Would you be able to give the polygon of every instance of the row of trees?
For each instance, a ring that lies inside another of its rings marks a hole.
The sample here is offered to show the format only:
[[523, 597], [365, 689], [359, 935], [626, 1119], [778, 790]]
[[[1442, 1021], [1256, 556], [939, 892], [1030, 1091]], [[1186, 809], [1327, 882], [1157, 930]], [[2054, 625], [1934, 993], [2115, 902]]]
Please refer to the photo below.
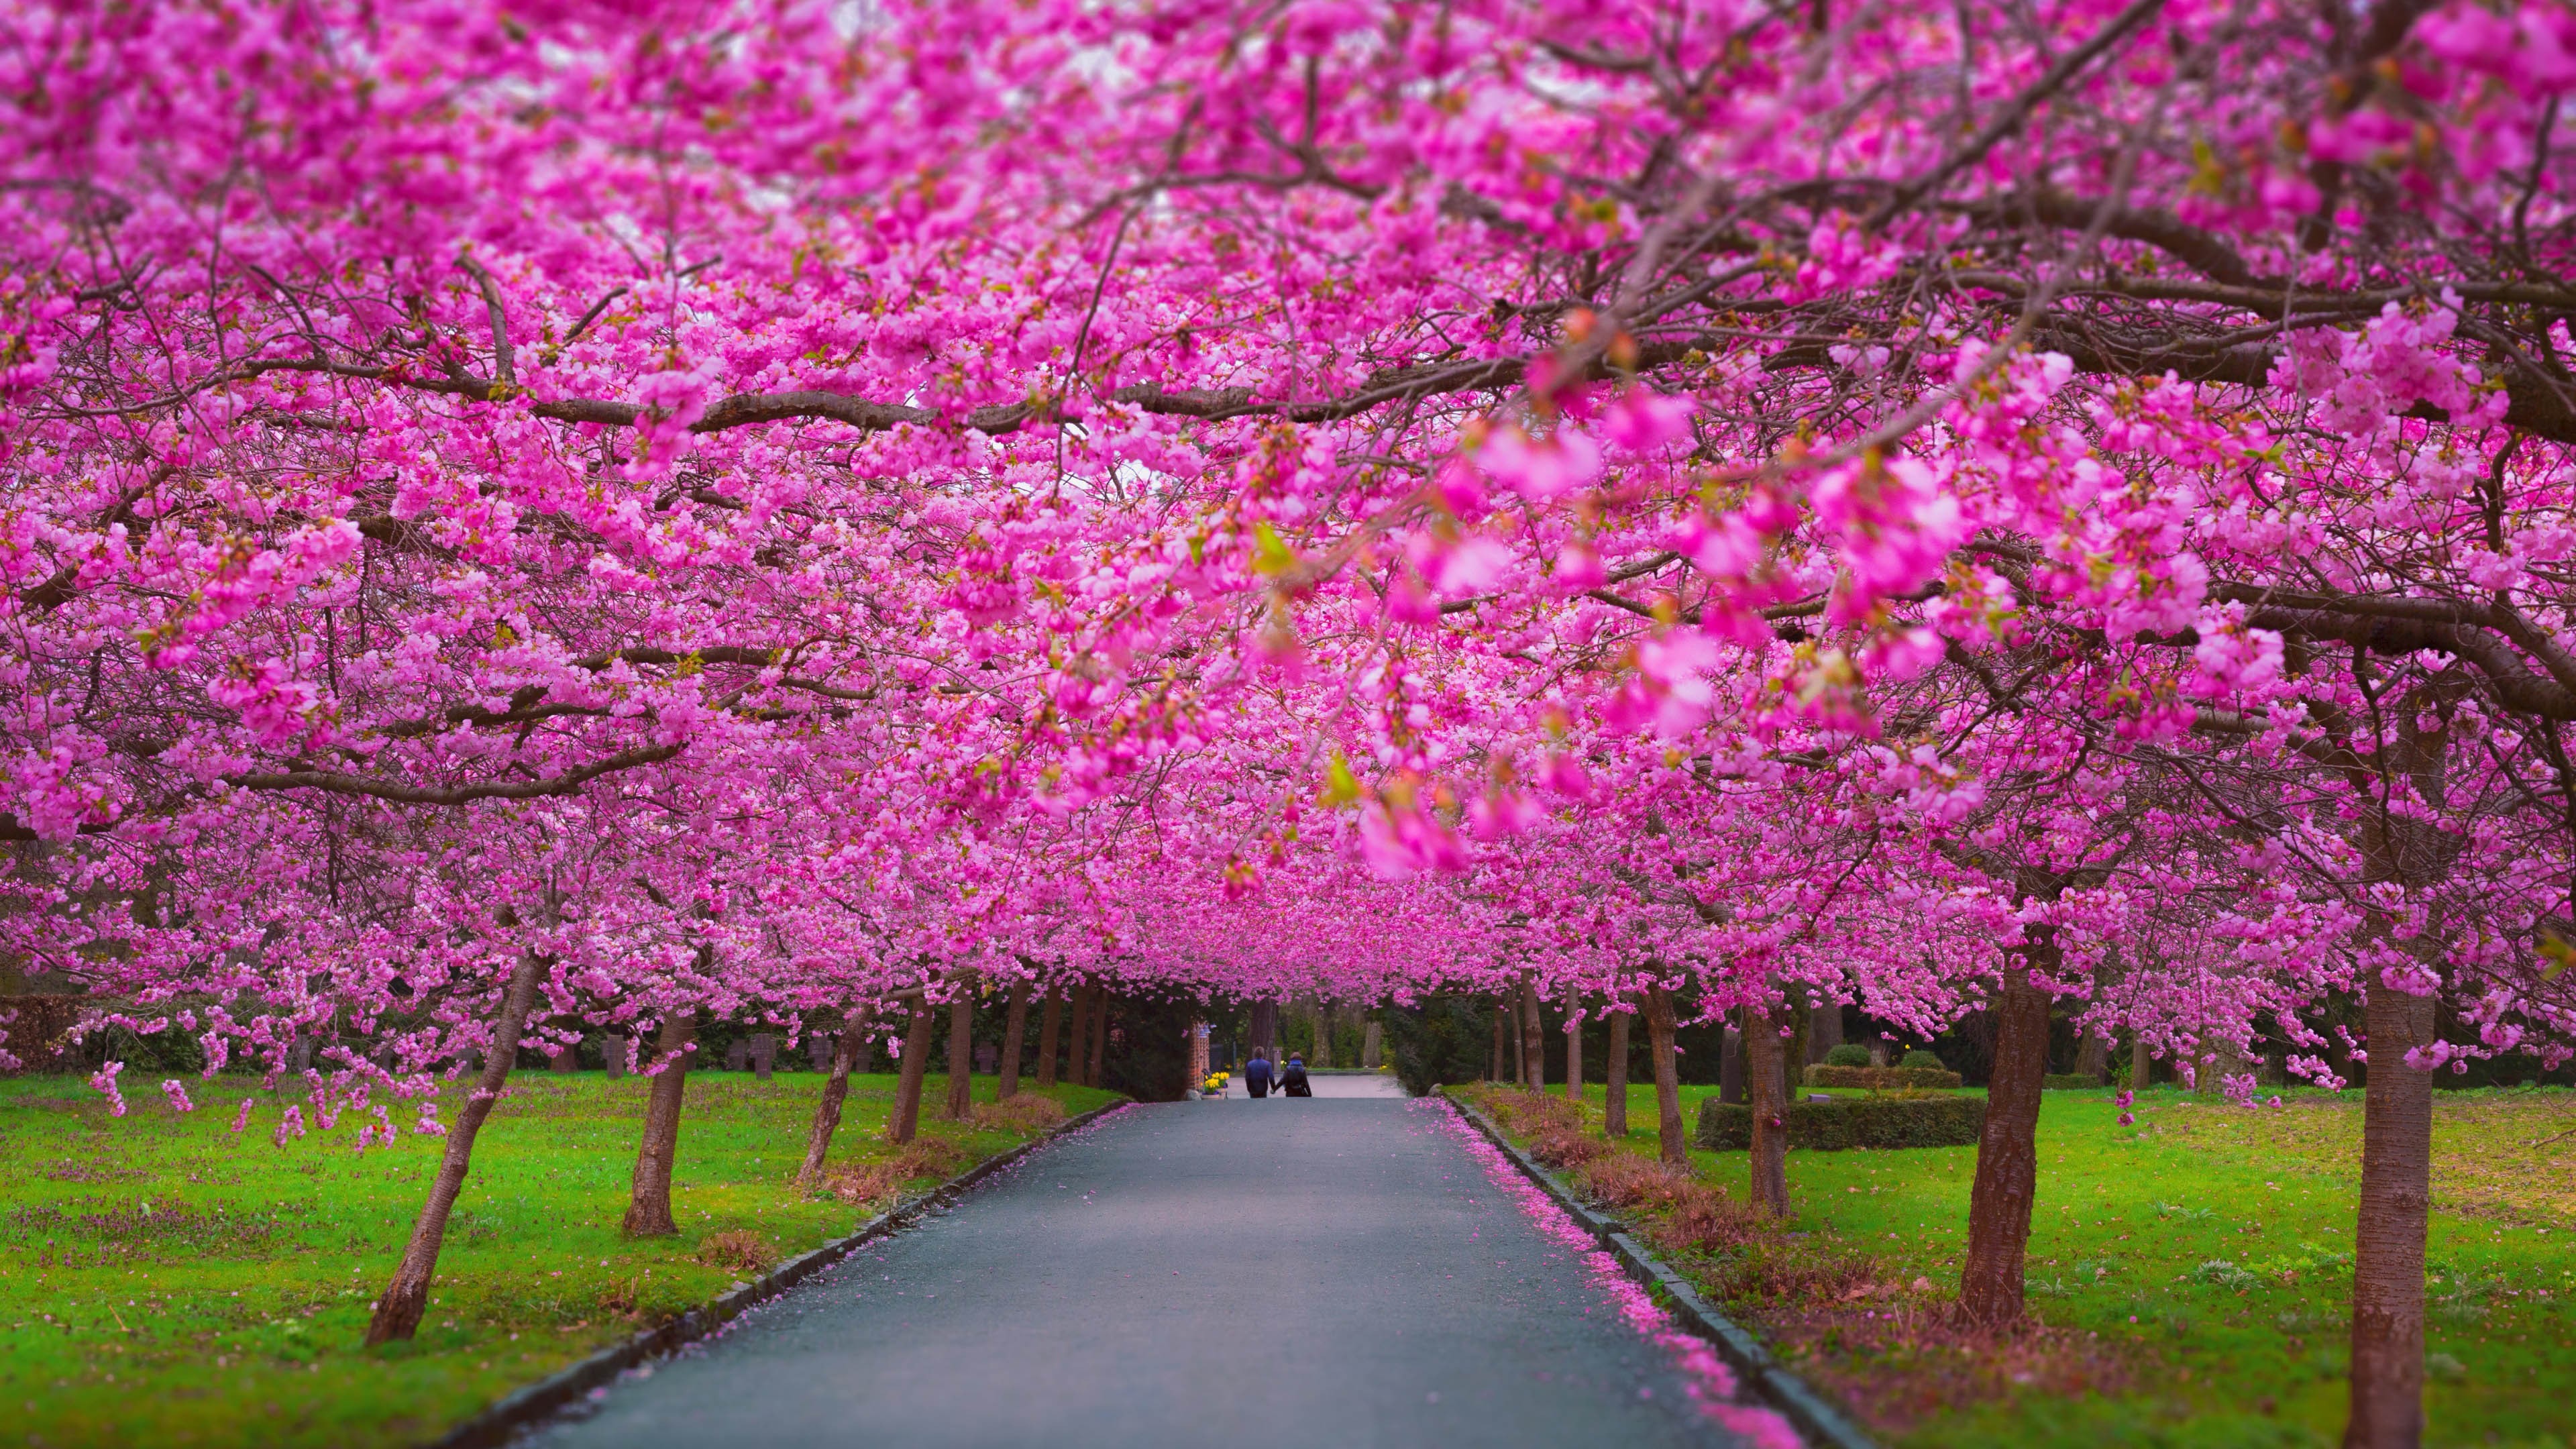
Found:
[[[1379, 1001], [1445, 988], [1642, 1016], [1659, 1064], [1678, 1022], [1736, 1012], [1755, 1070], [1801, 1013], [1846, 1000], [1922, 1036], [1986, 1011], [1995, 1057], [1961, 1310], [2017, 1319], [2050, 1012], [2174, 1056], [2275, 1045], [2313, 1081], [2368, 1063], [2351, 1442], [2418, 1439], [2431, 1076], [2473, 1058], [2568, 1053], [2576, 653], [2570, 653], [2570, 164], [2557, 135], [2576, 23], [2554, 5], [2106, 0], [1954, 8], [1674, 0], [1660, 4], [764, 4], [116, 7], [67, 2], [11, 12], [0, 93], [0, 837], [15, 843], [0, 948], [84, 982], [107, 1018], [271, 1065], [312, 1036], [335, 1071], [412, 1094], [480, 1050], [481, 1074], [379, 1333], [415, 1320], [444, 1211], [514, 1052], [600, 1026], [652, 1037], [671, 1083], [698, 1020], [857, 1012], [930, 1059], [941, 1008], [1078, 981], [1113, 991]], [[1756, 1196], [1786, 1203], [1777, 1130], [1756, 1130]]]

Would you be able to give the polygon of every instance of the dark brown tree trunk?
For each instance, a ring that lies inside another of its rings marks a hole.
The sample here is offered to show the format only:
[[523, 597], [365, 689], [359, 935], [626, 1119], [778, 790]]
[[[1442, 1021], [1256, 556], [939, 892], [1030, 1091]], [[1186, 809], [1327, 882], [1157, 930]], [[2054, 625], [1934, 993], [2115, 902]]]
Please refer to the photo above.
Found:
[[1629, 1041], [1631, 1012], [1616, 1009], [1616, 1002], [1608, 1015], [1608, 1038], [1605, 1093], [1605, 1135], [1614, 1139], [1624, 1139], [1628, 1134], [1627, 1109]]
[[1110, 995], [1105, 988], [1096, 988], [1085, 1084], [1097, 1088], [1103, 1085], [1105, 1073], [1105, 1058], [1108, 1036]]
[[1488, 1080], [1498, 1083], [1507, 1080], [1506, 1055], [1508, 1050], [1506, 1012], [1501, 1003], [1497, 1000], [1492, 1013], [1492, 1048]]
[[653, 1080], [648, 1099], [648, 1108], [631, 1180], [630, 1199], [621, 1228], [628, 1237], [671, 1236], [678, 1232], [671, 1207], [670, 1193], [678, 1133], [696, 1018], [694, 1008], [666, 1014], [655, 1047], [655, 1061], [667, 1063]]
[[2108, 1072], [2109, 1041], [2098, 1035], [2089, 1033], [2082, 1038], [2074, 1067], [2074, 1074], [2088, 1077], [2098, 1084], [2105, 1080]]
[[1525, 1020], [1522, 1012], [1519, 994], [1515, 992], [1506, 1010], [1510, 1020], [1511, 1058], [1510, 1080], [1524, 1089], [1529, 1088], [1528, 1057], [1525, 1041]]
[[1069, 1029], [1066, 1050], [1066, 1077], [1073, 1086], [1089, 1085], [1085, 1078], [1085, 1061], [1089, 1036], [1091, 1015], [1097, 996], [1096, 989], [1087, 984], [1077, 984], [1072, 991]]
[[1333, 1008], [1330, 1003], [1319, 999], [1314, 1017], [1314, 1044], [1308, 1058], [1309, 1068], [1326, 1068], [1332, 1065]]
[[898, 1072], [898, 1092], [887, 1130], [887, 1140], [898, 1146], [911, 1143], [916, 1136], [936, 1010], [925, 998], [913, 1000]]
[[1669, 993], [1659, 984], [1648, 989], [1647, 1013], [1657, 1109], [1660, 1160], [1678, 1167], [1687, 1167], [1687, 1142], [1679, 1100], [1677, 1066], [1674, 1049], [1675, 1013]]
[[1540, 999], [1534, 984], [1525, 981], [1521, 992], [1521, 1006], [1523, 1021], [1522, 1041], [1525, 1055], [1524, 1086], [1535, 1093], [1544, 1090], [1546, 1062], [1544, 1021]]
[[1815, 1008], [1810, 1012], [1805, 1063], [1822, 1063], [1829, 1052], [1844, 1043], [1842, 1005], [1837, 1002], [1828, 1002]]
[[2133, 1036], [2131, 1046], [2131, 1066], [2129, 1086], [2133, 1090], [2142, 1090], [2152, 1084], [2153, 1058], [2148, 1044], [2142, 1033]]
[[2364, 1009], [2368, 1051], [2362, 1168], [2354, 1273], [2349, 1414], [2344, 1449], [2414, 1449], [2423, 1436], [2424, 1280], [2429, 1211], [2432, 1075], [2407, 1066], [2405, 1053], [2436, 1039], [2435, 999], [2413, 996], [2374, 979], [2366, 981]]
[[413, 1338], [425, 1311], [447, 1222], [468, 1173], [473, 1145], [508, 1079], [523, 1030], [549, 960], [533, 952], [525, 952], [503, 991], [500, 1008], [475, 1086], [444, 1139], [441, 1164], [392, 1281], [377, 1298], [364, 1342], [368, 1346]]
[[1986, 1111], [1971, 1196], [1968, 1247], [1961, 1280], [1961, 1308], [1972, 1321], [1999, 1326], [2018, 1322], [2024, 1314], [2025, 1259], [2036, 1196], [2036, 1129], [2047, 1066], [2050, 995], [2030, 982], [2034, 964], [2053, 977], [2060, 956], [2052, 926], [2028, 925], [2023, 950], [2006, 963], [2002, 993], [1993, 1010], [1994, 1048]]
[[1787, 1102], [1786, 1073], [1791, 1044], [1781, 1036], [1779, 1021], [1771, 1012], [1790, 1008], [1747, 1009], [1743, 1034], [1743, 1048], [1750, 1091], [1751, 1139], [1749, 1156], [1750, 1200], [1777, 1218], [1790, 1215], [1785, 1180], [1786, 1118]]
[[1038, 1048], [1037, 1085], [1040, 1090], [1052, 1089], [1058, 1082], [1058, 1056], [1064, 1011], [1063, 992], [1051, 986], [1044, 1002]]
[[1017, 1094], [1021, 1069], [1021, 1058], [1025, 1043], [1030, 986], [1026, 980], [1013, 983], [1009, 998], [1002, 1049], [998, 1064], [997, 1101], [1007, 1100]]
[[827, 1076], [814, 1113], [807, 1150], [797, 1178], [799, 1188], [810, 1191], [821, 1182], [829, 1149], [843, 1113], [849, 1082], [864, 1036], [862, 1025], [854, 1015], [846, 1022], [836, 1041]]
[[1380, 1070], [1384, 1064], [1383, 1023], [1373, 1015], [1364, 1022], [1360, 1067], [1369, 1070]]
[[1569, 985], [1566, 996], [1565, 1014], [1566, 1018], [1566, 1095], [1570, 1101], [1580, 1104], [1583, 1100], [1583, 1054], [1581, 1028], [1577, 1015], [1581, 1007], [1580, 991]]
[[1747, 1103], [1744, 1051], [1744, 1037], [1740, 1024], [1741, 1012], [1730, 1013], [1730, 1019], [1722, 1030], [1719, 1099], [1722, 1104], [1743, 1105]]
[[946, 1120], [964, 1121], [971, 1112], [972, 1035], [974, 1012], [974, 983], [970, 977], [957, 983], [958, 995], [949, 1008], [950, 1023], [947, 1056], [947, 1091], [944, 1112]]

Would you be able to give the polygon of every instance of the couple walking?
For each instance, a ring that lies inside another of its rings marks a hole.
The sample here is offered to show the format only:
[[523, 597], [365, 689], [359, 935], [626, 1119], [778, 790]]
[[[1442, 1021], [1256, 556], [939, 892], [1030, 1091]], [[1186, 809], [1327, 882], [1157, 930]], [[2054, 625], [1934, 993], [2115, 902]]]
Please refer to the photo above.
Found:
[[1256, 1099], [1268, 1097], [1275, 1081], [1282, 1095], [1293, 1097], [1311, 1097], [1312, 1093], [1301, 1054], [1292, 1052], [1284, 1066], [1275, 1069], [1261, 1048], [1256, 1047], [1244, 1070], [1244, 1079], [1249, 1097]]

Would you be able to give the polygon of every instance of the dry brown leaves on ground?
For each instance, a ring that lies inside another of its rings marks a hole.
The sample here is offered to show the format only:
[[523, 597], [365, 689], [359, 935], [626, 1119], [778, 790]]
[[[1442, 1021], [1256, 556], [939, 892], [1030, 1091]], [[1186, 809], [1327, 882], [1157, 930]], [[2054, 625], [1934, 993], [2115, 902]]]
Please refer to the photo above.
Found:
[[921, 1178], [944, 1178], [956, 1172], [972, 1155], [956, 1144], [938, 1138], [921, 1137], [892, 1154], [829, 1174], [826, 1187], [844, 1202], [866, 1204], [895, 1196], [906, 1183]]
[[1031, 1135], [1051, 1129], [1067, 1119], [1066, 1109], [1052, 1098], [1024, 1092], [1002, 1101], [976, 1104], [972, 1109], [971, 1120], [978, 1129], [1011, 1131], [1022, 1135]]
[[774, 1243], [755, 1232], [747, 1230], [731, 1230], [710, 1235], [700, 1243], [696, 1255], [699, 1261], [710, 1266], [730, 1269], [747, 1278], [766, 1271], [778, 1261], [779, 1255]]

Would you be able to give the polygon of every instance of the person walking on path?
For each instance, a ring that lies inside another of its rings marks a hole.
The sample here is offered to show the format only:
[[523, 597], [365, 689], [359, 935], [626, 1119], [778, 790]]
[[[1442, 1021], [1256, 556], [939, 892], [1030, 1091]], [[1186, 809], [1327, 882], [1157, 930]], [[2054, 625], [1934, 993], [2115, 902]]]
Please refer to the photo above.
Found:
[[1255, 1100], [1265, 1098], [1269, 1093], [1273, 1077], [1272, 1066], [1261, 1048], [1256, 1047], [1244, 1071], [1244, 1079], [1248, 1095]]
[[1284, 1095], [1291, 1097], [1313, 1097], [1302, 1055], [1292, 1052], [1281, 1074], [1281, 1089]]

